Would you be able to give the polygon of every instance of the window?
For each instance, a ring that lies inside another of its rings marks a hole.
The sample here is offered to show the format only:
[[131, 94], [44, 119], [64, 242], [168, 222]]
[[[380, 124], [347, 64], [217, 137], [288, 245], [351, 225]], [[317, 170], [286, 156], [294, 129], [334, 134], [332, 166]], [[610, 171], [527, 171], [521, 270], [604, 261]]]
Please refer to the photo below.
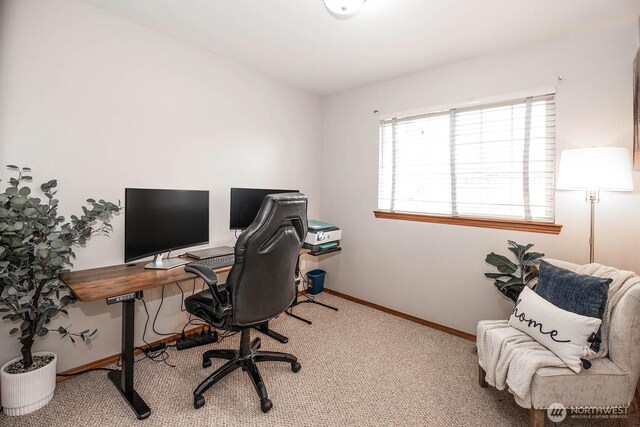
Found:
[[397, 212], [423, 214], [459, 218], [470, 217], [478, 219], [517, 221], [554, 224], [555, 122], [554, 94], [492, 104], [460, 108], [420, 115], [394, 118], [382, 121], [380, 129], [380, 148], [378, 210], [390, 213]]

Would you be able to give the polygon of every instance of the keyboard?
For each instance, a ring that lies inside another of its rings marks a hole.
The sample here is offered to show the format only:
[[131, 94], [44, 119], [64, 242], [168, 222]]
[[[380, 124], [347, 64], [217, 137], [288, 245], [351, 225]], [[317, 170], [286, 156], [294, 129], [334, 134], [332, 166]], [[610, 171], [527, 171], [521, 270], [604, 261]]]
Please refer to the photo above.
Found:
[[208, 258], [196, 261], [188, 264], [195, 265], [203, 265], [209, 267], [213, 269], [228, 266], [233, 264], [235, 260], [234, 254], [230, 254], [228, 255], [220, 256]]

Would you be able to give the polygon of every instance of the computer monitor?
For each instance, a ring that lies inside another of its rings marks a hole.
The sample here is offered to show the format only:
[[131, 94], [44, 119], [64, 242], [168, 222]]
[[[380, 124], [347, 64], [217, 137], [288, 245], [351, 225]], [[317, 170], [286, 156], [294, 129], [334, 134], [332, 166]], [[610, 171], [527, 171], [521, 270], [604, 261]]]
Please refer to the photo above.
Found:
[[247, 228], [253, 221], [257, 214], [266, 195], [278, 193], [300, 192], [297, 190], [270, 189], [237, 188], [231, 188], [230, 197], [230, 230], [242, 230]]
[[149, 256], [154, 256], [154, 261], [145, 268], [167, 269], [187, 263], [178, 259], [162, 260], [162, 253], [169, 251], [209, 243], [209, 192], [197, 190], [178, 190], [125, 188], [125, 262], [129, 262]]

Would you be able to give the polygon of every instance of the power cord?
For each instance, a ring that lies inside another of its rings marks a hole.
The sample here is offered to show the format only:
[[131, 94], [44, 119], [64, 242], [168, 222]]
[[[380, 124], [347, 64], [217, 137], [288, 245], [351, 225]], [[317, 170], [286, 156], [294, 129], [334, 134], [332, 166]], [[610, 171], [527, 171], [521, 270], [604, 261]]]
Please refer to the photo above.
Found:
[[[159, 306], [154, 317], [152, 324], [152, 328], [153, 332], [157, 335], [164, 336], [172, 336], [178, 334], [178, 332], [166, 333], [158, 332], [156, 328], [156, 322], [164, 302], [164, 294], [165, 288], [163, 285], [161, 292], [161, 301]], [[186, 311], [185, 300], [185, 294], [183, 289], [179, 283], [175, 283], [179, 289], [181, 293], [181, 298], [180, 309], [181, 313]], [[195, 293], [195, 289], [196, 285], [194, 280], [192, 294], [193, 296]], [[143, 297], [143, 303], [145, 306], [145, 310], [147, 310], [146, 305]], [[181, 334], [184, 335], [184, 327]]]
[[[148, 358], [155, 362], [162, 362], [171, 367], [176, 367], [168, 362], [169, 354], [167, 351], [167, 345], [163, 342], [155, 346], [146, 341], [146, 336], [148, 325], [150, 318], [149, 312], [144, 298], [142, 298], [143, 306], [147, 317], [144, 325], [142, 340], [146, 344], [147, 348], [135, 347], [144, 353], [145, 357], [134, 361], [134, 363]], [[162, 305], [162, 300], [161, 303], [151, 328], [157, 333], [155, 330], [155, 319], [157, 319], [157, 315]], [[164, 286], [163, 288], [163, 295], [164, 293]]]
[[315, 300], [315, 296], [310, 296], [309, 292], [309, 283], [306, 277], [306, 275], [301, 272], [300, 271], [300, 275], [302, 279], [303, 285], [303, 289], [308, 292], [305, 292], [301, 295], [306, 298], [306, 299], [310, 301], [314, 301]]
[[[186, 311], [186, 307], [184, 304], [185, 300], [185, 296], [184, 291], [178, 282], [176, 284], [180, 290], [181, 294], [181, 306], [180, 308], [181, 312], [185, 312]], [[194, 285], [195, 287], [195, 284]], [[195, 291], [195, 288], [194, 289]]]
[[[162, 362], [171, 367], [176, 366], [168, 362], [170, 355], [166, 349], [176, 347], [176, 344], [167, 344], [163, 342], [154, 346], [149, 343], [146, 339], [146, 335], [149, 322], [151, 319], [146, 302], [142, 297], [143, 306], [147, 317], [145, 323], [142, 340], [146, 344], [146, 348], [138, 347], [135, 348], [143, 352], [144, 356], [134, 361], [134, 363], [148, 358], [155, 362]], [[179, 334], [177, 333], [162, 333], [157, 331], [156, 326], [156, 322], [164, 302], [164, 291], [165, 287], [163, 285], [161, 293], [161, 301], [152, 323], [152, 329], [155, 334], [162, 336], [171, 336]], [[207, 326], [211, 331], [211, 326], [197, 319], [192, 319], [190, 314], [187, 322], [180, 333], [181, 336], [188, 339], [184, 332], [188, 325], [198, 326], [202, 326], [204, 332]], [[181, 311], [186, 311], [184, 304], [184, 289], [177, 283], [175, 284], [180, 288], [182, 300], [180, 306]], [[196, 293], [196, 278], [193, 282], [192, 295]], [[222, 335], [222, 338], [233, 335], [235, 334], [230, 334]], [[121, 360], [119, 360], [117, 366], [121, 366]], [[203, 281], [203, 291], [206, 284]], [[195, 321], [200, 323], [193, 323]]]
[[[152, 323], [152, 330], [156, 335], [165, 336], [171, 336], [176, 334], [174, 333], [162, 333], [157, 331], [156, 328], [156, 322], [164, 302], [164, 296], [165, 286], [162, 286], [161, 293], [161, 299], [160, 304], [157, 310]], [[182, 295], [181, 310], [182, 312], [182, 306], [184, 302], [184, 294], [182, 291]], [[145, 304], [145, 311], [146, 309], [146, 302]], [[181, 291], [183, 290], [180, 287]], [[143, 301], [144, 303], [144, 298]]]
[[[143, 297], [142, 300], [144, 308], [147, 318], [145, 322], [142, 339], [146, 346], [146, 348], [140, 347], [135, 347], [135, 349], [142, 351], [144, 356], [134, 361], [134, 363], [141, 361], [148, 358], [157, 362], [163, 362], [171, 367], [175, 367], [175, 365], [171, 365], [167, 360], [170, 356], [166, 350], [167, 345], [163, 343], [153, 347], [146, 339], [146, 334], [150, 318], [147, 306]], [[69, 374], [57, 374], [57, 376], [66, 377], [71, 377], [94, 371], [106, 371], [108, 372], [117, 371], [117, 369], [105, 368], [93, 368]], [[116, 364], [117, 368], [122, 366], [121, 355]], [[158, 347], [158, 350], [153, 350], [151, 349]]]
[[[155, 362], [162, 362], [171, 367], [175, 368], [176, 366], [168, 362], [170, 355], [167, 351], [167, 348], [176, 347], [176, 344], [167, 344], [163, 342], [154, 346], [146, 340], [146, 335], [150, 319], [150, 315], [144, 298], [141, 298], [146, 315], [145, 325], [143, 332], [142, 339], [147, 347], [134, 347], [143, 353], [143, 356], [133, 361], [136, 363], [146, 359], [150, 359]], [[185, 335], [185, 331], [188, 325], [197, 326], [202, 326], [204, 333], [204, 328], [215, 329], [210, 325], [197, 319], [192, 319], [192, 315], [189, 313], [189, 319], [183, 328], [180, 335], [185, 338], [189, 337]], [[178, 333], [172, 333], [169, 334], [157, 332], [155, 325], [164, 301], [164, 291], [165, 287], [163, 285], [161, 293], [161, 301], [152, 323], [152, 329], [155, 334], [163, 336], [172, 336]], [[117, 369], [105, 368], [91, 368], [86, 370], [67, 374], [55, 374], [61, 377], [71, 377], [95, 371], [106, 371], [108, 372], [117, 371]], [[181, 301], [180, 308], [181, 312], [186, 311], [184, 289], [177, 283], [176, 283], [181, 293]], [[226, 338], [238, 333], [228, 330], [224, 330], [219, 333], [219, 342]], [[196, 278], [193, 282], [192, 296], [196, 290]], [[121, 356], [115, 365], [118, 367], [122, 367]], [[202, 291], [206, 287], [203, 281]]]
[[[207, 331], [210, 335], [214, 329], [217, 333], [217, 330], [210, 325], [204, 322], [199, 319], [193, 319], [191, 313], [190, 313], [187, 321], [183, 327], [180, 333], [181, 339], [196, 342], [196, 340], [190, 338], [190, 335], [186, 335], [185, 332], [186, 329], [189, 325], [194, 326], [202, 326], [201, 335], [204, 335]], [[180, 288], [182, 295], [181, 311], [186, 311], [186, 306], [184, 306], [184, 291], [177, 282], [176, 285]], [[192, 291], [193, 296], [196, 292], [196, 280], [194, 277]], [[168, 344], [167, 347], [177, 347], [177, 343], [172, 344]], [[205, 284], [203, 280], [202, 290], [206, 289], [205, 288]]]

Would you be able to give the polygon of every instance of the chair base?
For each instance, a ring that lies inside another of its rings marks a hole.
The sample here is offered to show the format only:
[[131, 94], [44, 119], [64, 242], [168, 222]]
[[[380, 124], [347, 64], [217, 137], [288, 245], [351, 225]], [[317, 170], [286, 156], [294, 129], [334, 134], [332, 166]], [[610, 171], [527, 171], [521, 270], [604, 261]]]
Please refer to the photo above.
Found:
[[[537, 409], [532, 406], [529, 410], [529, 418], [528, 427], [544, 427], [546, 414], [546, 409]], [[489, 386], [486, 380], [486, 373], [484, 369], [479, 365], [479, 374], [478, 378], [480, 387], [485, 388]], [[629, 427], [629, 419], [625, 417], [626, 418], [618, 418], [618, 425], [621, 427]]]
[[250, 329], [242, 329], [240, 350], [218, 349], [209, 350], [203, 354], [203, 369], [212, 366], [211, 358], [228, 360], [219, 368], [199, 385], [194, 392], [194, 408], [198, 409], [205, 405], [203, 393], [224, 377], [239, 368], [248, 373], [260, 399], [261, 410], [266, 413], [274, 406], [268, 396], [266, 388], [256, 364], [257, 362], [273, 361], [290, 363], [293, 373], [298, 372], [302, 367], [295, 356], [286, 353], [266, 351], [258, 351], [261, 344], [259, 337], [250, 342]]

